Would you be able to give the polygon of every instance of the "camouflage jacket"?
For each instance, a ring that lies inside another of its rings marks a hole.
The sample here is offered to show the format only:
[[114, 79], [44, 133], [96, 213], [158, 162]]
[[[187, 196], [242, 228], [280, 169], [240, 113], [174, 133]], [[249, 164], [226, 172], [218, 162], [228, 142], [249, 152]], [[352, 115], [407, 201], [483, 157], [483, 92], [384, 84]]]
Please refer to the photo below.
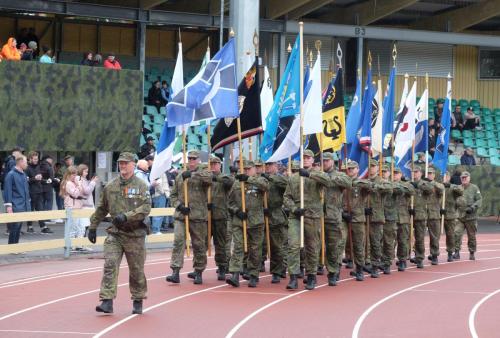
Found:
[[[463, 186], [464, 192], [463, 196], [465, 200], [465, 205], [461, 208], [459, 208], [459, 219], [464, 220], [473, 220], [477, 219], [478, 211], [482, 204], [482, 196], [479, 189], [475, 184], [470, 183], [466, 186]], [[472, 214], [467, 214], [466, 211], [468, 207], [472, 208]]]
[[286, 215], [283, 210], [283, 205], [284, 193], [286, 189], [288, 182], [288, 178], [284, 176], [278, 175], [270, 175], [269, 185], [268, 200], [268, 207], [270, 214], [269, 219], [269, 223], [271, 226], [276, 225], [282, 225], [287, 223]]
[[410, 216], [409, 209], [411, 205], [411, 196], [415, 196], [415, 188], [408, 182], [399, 181], [401, 182], [394, 182], [393, 191], [393, 196], [397, 202], [395, 206], [397, 215], [397, 223], [402, 224], [410, 224]]
[[396, 222], [398, 218], [397, 216], [398, 214], [398, 200], [399, 196], [396, 194], [395, 190], [397, 186], [397, 183], [386, 180], [383, 180], [386, 182], [390, 184], [392, 188], [392, 193], [387, 195], [386, 196], [384, 200], [384, 211], [385, 221], [388, 222]]
[[[252, 176], [244, 183], [245, 195], [245, 210], [247, 213], [247, 225], [248, 227], [259, 225], [264, 223], [263, 202], [264, 192], [268, 191], [269, 187], [268, 181], [264, 178], [260, 176]], [[228, 206], [230, 213], [234, 215], [238, 210], [242, 209], [241, 188], [241, 182], [235, 181], [233, 184], [229, 197], [229, 202]], [[242, 221], [237, 217], [233, 215], [232, 220], [233, 225], [242, 225]]]
[[[318, 219], [323, 216], [323, 207], [320, 202], [321, 198], [321, 192], [323, 188], [328, 186], [329, 182], [328, 176], [322, 172], [314, 170], [310, 170], [310, 177], [306, 178], [304, 176], [304, 200], [305, 218]], [[289, 218], [295, 218], [293, 212], [296, 208], [300, 208], [300, 177], [298, 173], [295, 173], [290, 176], [284, 196], [284, 206], [289, 212]]]
[[429, 182], [422, 180], [416, 181], [417, 187], [415, 192], [414, 205], [415, 213], [414, 220], [419, 221], [426, 221], [427, 217], [427, 201], [429, 197], [433, 192], [433, 187]]
[[95, 211], [90, 220], [90, 229], [96, 229], [108, 214], [108, 212], [113, 219], [117, 214], [124, 213], [127, 218], [126, 224], [118, 228], [113, 224], [106, 229], [108, 233], [117, 233], [124, 234], [131, 237], [138, 237], [145, 236], [149, 230], [144, 221], [149, 214], [151, 209], [151, 198], [149, 190], [145, 183], [134, 175], [126, 181], [120, 176], [115, 178], [106, 185], [101, 193], [100, 198]]
[[440, 211], [442, 204], [442, 197], [445, 189], [443, 184], [435, 181], [430, 181], [432, 182], [428, 182], [433, 188], [432, 193], [428, 196], [427, 203], [427, 209], [428, 213], [427, 215], [427, 219], [432, 220], [437, 220], [441, 218]]
[[[208, 221], [207, 196], [208, 187], [212, 184], [212, 173], [204, 169], [200, 165], [198, 168], [191, 172], [191, 177], [187, 179], [188, 193], [188, 205], [190, 208], [189, 219], [195, 221]], [[184, 203], [184, 189], [183, 187], [184, 181], [182, 177], [182, 171], [176, 177], [170, 196], [172, 207], [176, 208], [180, 205]], [[185, 216], [176, 209], [174, 216], [176, 220], [184, 220]]]
[[384, 202], [386, 198], [392, 194], [392, 185], [389, 181], [383, 180], [380, 176], [376, 176], [369, 179], [373, 184], [370, 196], [370, 207], [372, 210], [372, 214], [370, 218], [371, 222], [381, 223], [385, 222]]
[[222, 174], [218, 174], [213, 176], [216, 177], [216, 182], [213, 181], [211, 187], [211, 202], [213, 206], [211, 214], [213, 220], [224, 220], [228, 218], [228, 211], [227, 207], [228, 203], [228, 197], [231, 189], [235, 180], [233, 176], [229, 175]]
[[332, 169], [326, 173], [330, 179], [329, 183], [324, 193], [324, 198], [325, 222], [329, 223], [340, 224], [342, 221], [343, 199], [343, 192], [346, 188], [350, 189], [352, 186], [352, 182], [349, 176], [344, 173], [336, 171], [333, 166]]
[[445, 219], [449, 220], [458, 219], [458, 209], [459, 205], [458, 201], [460, 196], [463, 196], [464, 191], [461, 185], [450, 184], [451, 187], [445, 188]]
[[365, 209], [367, 207], [369, 195], [372, 190], [372, 184], [369, 180], [363, 179], [354, 178], [350, 178], [352, 183], [351, 189], [346, 189], [344, 192], [344, 210], [347, 211], [350, 209], [352, 217], [352, 222], [362, 223], [366, 222]]

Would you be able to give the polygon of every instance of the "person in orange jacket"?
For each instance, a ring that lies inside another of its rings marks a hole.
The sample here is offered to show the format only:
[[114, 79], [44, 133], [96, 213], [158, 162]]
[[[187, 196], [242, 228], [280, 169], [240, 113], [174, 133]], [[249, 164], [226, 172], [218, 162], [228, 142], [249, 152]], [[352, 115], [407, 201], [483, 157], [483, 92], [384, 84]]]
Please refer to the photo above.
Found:
[[3, 59], [8, 60], [18, 61], [21, 59], [21, 55], [17, 48], [16, 49], [17, 42], [15, 38], [11, 37], [12, 38], [9, 38], [7, 43], [3, 46], [1, 51], [1, 55]]
[[104, 65], [104, 68], [120, 70], [121, 68], [121, 67], [120, 63], [116, 59], [114, 53], [110, 53], [107, 58], [104, 62], [103, 67]]

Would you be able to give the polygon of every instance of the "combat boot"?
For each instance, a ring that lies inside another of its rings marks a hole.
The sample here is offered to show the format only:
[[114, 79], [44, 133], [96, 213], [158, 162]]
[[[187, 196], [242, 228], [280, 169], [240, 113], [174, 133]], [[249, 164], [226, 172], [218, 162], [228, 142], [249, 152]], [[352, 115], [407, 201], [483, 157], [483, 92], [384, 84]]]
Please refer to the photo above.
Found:
[[348, 269], [353, 269], [353, 261], [351, 260], [347, 260], [346, 267]]
[[233, 286], [234, 287], [238, 287], [240, 286], [239, 279], [239, 273], [237, 272], [233, 272], [231, 278], [227, 278], [226, 281], [226, 283]]
[[453, 255], [450, 251], [448, 254], [447, 262], [453, 262]]
[[250, 276], [250, 281], [249, 279], [248, 287], [255, 288], [257, 286], [258, 278], [254, 276]]
[[456, 251], [455, 252], [453, 256], [453, 259], [456, 260], [460, 260], [460, 254], [458, 250]]
[[320, 275], [324, 275], [324, 267], [322, 266], [318, 266], [317, 269], [317, 273], [315, 274]]
[[406, 266], [405, 262], [406, 263], [404, 260], [400, 260], [398, 263], [398, 271], [403, 272], [404, 272], [406, 268], [405, 264]]
[[305, 288], [305, 289], [309, 290], [313, 290], [315, 288], [316, 284], [316, 276], [313, 274], [308, 274], [307, 277], [307, 282]]
[[357, 268], [356, 266], [355, 278], [356, 276], [356, 281], [363, 281], [364, 279], [363, 268], [358, 266]]
[[273, 284], [280, 283], [281, 279], [281, 276], [278, 274], [273, 274], [272, 277], [271, 283]]
[[432, 255], [428, 255], [427, 258], [429, 261], [432, 261], [433, 257]]
[[217, 280], [222, 281], [226, 280], [225, 279], [226, 272], [226, 268], [224, 267], [219, 267], [217, 276]]
[[364, 272], [371, 273], [372, 271], [372, 265], [370, 264], [365, 265], [367, 264], [365, 264], [362, 268]]
[[109, 313], [113, 313], [113, 300], [111, 299], [103, 299], [100, 305], [96, 306], [96, 311], [98, 312]]
[[188, 278], [191, 279], [195, 279], [196, 275], [195, 271], [191, 271], [193, 272], [189, 272], [187, 275]]
[[298, 287], [297, 275], [291, 273], [290, 278], [288, 285], [287, 284], [286, 289], [297, 289]]
[[337, 284], [337, 275], [334, 273], [328, 273], [327, 278], [328, 276], [328, 285], [331, 286], [336, 286]]
[[419, 261], [416, 261], [417, 268], [421, 269], [425, 268], [424, 267], [422, 260], [417, 260]]
[[383, 273], [387, 275], [391, 274], [391, 269], [390, 265], [384, 265], [383, 269]]
[[172, 274], [167, 276], [166, 279], [167, 282], [176, 283], [180, 283], [180, 279], [179, 274], [180, 269], [178, 268], [173, 268], [172, 270]]
[[438, 265], [438, 260], [437, 256], [433, 255], [431, 258], [431, 264], [434, 265]]
[[143, 312], [143, 301], [141, 300], [134, 300], [133, 303], [133, 307], [132, 314], [142, 314]]
[[469, 259], [470, 260], [475, 260], [475, 256], [474, 252], [470, 252]]
[[199, 285], [203, 283], [202, 276], [202, 272], [200, 271], [195, 271], [195, 277], [193, 283], [197, 285]]
[[372, 279], [373, 278], [379, 278], [379, 276], [378, 269], [375, 267], [373, 267], [370, 273]]
[[417, 262], [416, 258], [415, 257], [411, 257], [410, 260], [411, 263], [416, 264]]

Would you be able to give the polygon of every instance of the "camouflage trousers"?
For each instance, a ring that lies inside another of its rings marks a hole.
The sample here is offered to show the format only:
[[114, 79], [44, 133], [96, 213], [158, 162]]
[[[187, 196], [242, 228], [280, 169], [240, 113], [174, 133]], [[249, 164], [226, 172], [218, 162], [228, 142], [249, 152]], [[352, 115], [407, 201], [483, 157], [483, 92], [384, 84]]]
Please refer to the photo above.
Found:
[[229, 261], [227, 254], [227, 220], [212, 220], [212, 233], [215, 250], [214, 260], [217, 266], [222, 268], [227, 269]]
[[427, 224], [428, 223], [424, 220], [415, 220], [414, 222], [414, 226], [415, 248], [415, 257], [417, 261], [422, 261], [424, 260], [425, 252], [425, 235]]
[[406, 261], [408, 257], [409, 253], [409, 243], [410, 225], [405, 223], [403, 224], [401, 223], [397, 223], [397, 257], [399, 261]]
[[476, 252], [477, 248], [476, 240], [477, 226], [477, 220], [457, 220], [455, 228], [455, 250], [460, 252], [464, 230], [466, 230], [468, 239], [468, 246], [469, 252]]
[[455, 248], [455, 231], [456, 223], [457, 223], [456, 219], [445, 219], [444, 223], [444, 227], [446, 236], [446, 251], [449, 253], [453, 253], [453, 252]]
[[371, 264], [377, 267], [381, 265], [382, 251], [382, 246], [383, 232], [384, 224], [379, 222], [370, 222], [369, 229], [369, 253], [365, 259], [366, 264]]
[[229, 263], [231, 255], [232, 239], [232, 216], [231, 218], [230, 216], [226, 222], [226, 252], [227, 262]]
[[[304, 218], [304, 263], [306, 274], [316, 274], [317, 270], [320, 246], [320, 219]], [[295, 218], [289, 219], [288, 230], [288, 261], [287, 259], [289, 273], [297, 275], [300, 273], [301, 260], [300, 237], [300, 219]]]
[[[207, 222], [203, 221], [189, 221], [189, 232], [190, 234], [193, 252], [193, 269], [201, 272], [205, 270], [207, 263]], [[185, 225], [184, 221], [174, 220], [174, 241], [170, 266], [172, 269], [177, 268], [182, 269], [184, 262], [184, 256], [186, 244], [185, 232]]]
[[132, 237], [120, 234], [108, 234], [104, 243], [104, 265], [103, 274], [99, 296], [100, 300], [109, 299], [115, 299], [117, 291], [117, 284], [119, 269], [123, 255], [125, 255], [129, 268], [129, 286], [133, 301], [134, 300], [146, 299], [147, 283], [144, 271], [144, 264], [146, 256], [145, 243], [145, 237]]
[[284, 259], [287, 253], [284, 245], [286, 242], [286, 238], [284, 230], [286, 228], [284, 224], [279, 225], [274, 225], [270, 226], [270, 251], [271, 255], [270, 260], [270, 272], [273, 274], [282, 274], [285, 268]]
[[395, 221], [386, 221], [384, 224], [383, 229], [382, 252], [382, 266], [389, 266], [392, 264], [392, 260], [394, 259], [396, 239], [397, 233], [397, 226]]
[[430, 249], [430, 254], [433, 256], [439, 256], [440, 252], [439, 247], [439, 242], [441, 235], [441, 223], [440, 219], [428, 219], [427, 222], [427, 226], [429, 235]]
[[330, 223], [325, 223], [325, 264], [329, 273], [335, 273], [339, 272], [345, 245], [346, 241], [345, 241], [347, 234], [347, 227], [344, 222], [340, 222], [340, 224]]
[[238, 272], [243, 269], [243, 264], [246, 262], [247, 272], [250, 276], [257, 277], [259, 276], [260, 265], [261, 261], [262, 249], [263, 224], [253, 225], [249, 225], [247, 222], [247, 257], [245, 260], [243, 237], [243, 229], [241, 224], [233, 224], [232, 233], [233, 249], [229, 265], [229, 272], [233, 273]]
[[351, 226], [352, 230], [353, 253], [354, 255], [353, 260], [357, 267], [363, 267], [365, 264], [365, 252], [366, 234], [365, 223], [356, 222], [352, 222]]
[[264, 226], [263, 231], [262, 248], [262, 252], [261, 261], [264, 262], [271, 257], [267, 257], [267, 249], [268, 245], [267, 241], [265, 225]]

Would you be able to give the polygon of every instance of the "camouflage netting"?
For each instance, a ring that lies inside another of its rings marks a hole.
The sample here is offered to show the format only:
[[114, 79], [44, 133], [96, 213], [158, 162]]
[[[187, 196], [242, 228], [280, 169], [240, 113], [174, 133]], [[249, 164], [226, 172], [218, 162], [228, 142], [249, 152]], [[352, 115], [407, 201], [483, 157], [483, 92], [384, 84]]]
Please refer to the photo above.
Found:
[[9, 150], [16, 146], [47, 151], [109, 151], [138, 150], [143, 106], [143, 73], [136, 70], [125, 70], [117, 71], [99, 68], [57, 64], [43, 64], [36, 62], [0, 62], [0, 73], [0, 150]]

